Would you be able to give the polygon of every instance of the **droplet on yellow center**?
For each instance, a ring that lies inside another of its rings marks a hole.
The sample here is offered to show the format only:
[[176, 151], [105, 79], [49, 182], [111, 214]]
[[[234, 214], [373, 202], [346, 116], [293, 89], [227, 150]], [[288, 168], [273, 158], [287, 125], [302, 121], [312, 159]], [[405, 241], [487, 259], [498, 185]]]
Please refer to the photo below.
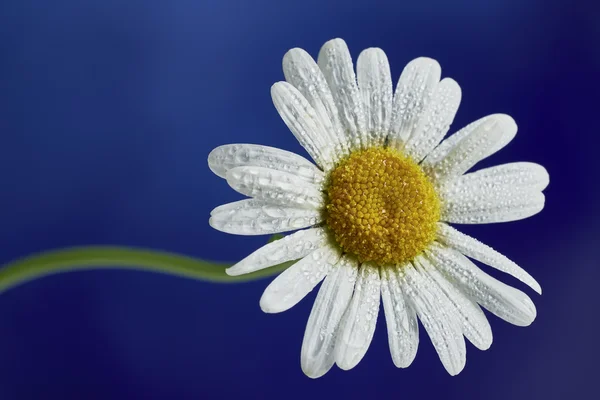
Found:
[[417, 163], [395, 150], [384, 148], [372, 148], [354, 152], [331, 172], [327, 191], [326, 222], [337, 242], [345, 252], [356, 255], [361, 261], [373, 261], [383, 265], [390, 264], [400, 264], [411, 260], [420, 253], [435, 239], [436, 225], [440, 216], [440, 204], [434, 188]]

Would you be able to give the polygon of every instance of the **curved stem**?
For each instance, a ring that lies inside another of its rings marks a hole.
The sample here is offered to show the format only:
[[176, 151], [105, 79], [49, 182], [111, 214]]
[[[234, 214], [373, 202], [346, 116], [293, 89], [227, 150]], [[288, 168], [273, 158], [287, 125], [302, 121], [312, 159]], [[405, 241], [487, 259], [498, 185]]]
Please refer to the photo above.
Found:
[[241, 276], [230, 276], [225, 273], [228, 264], [216, 263], [172, 253], [152, 250], [110, 246], [86, 246], [68, 248], [39, 253], [6, 264], [0, 271], [0, 293], [29, 281], [50, 275], [66, 272], [101, 269], [129, 269], [154, 272], [211, 282], [224, 283], [244, 282], [276, 274], [290, 266], [294, 261], [288, 262], [249, 274]]

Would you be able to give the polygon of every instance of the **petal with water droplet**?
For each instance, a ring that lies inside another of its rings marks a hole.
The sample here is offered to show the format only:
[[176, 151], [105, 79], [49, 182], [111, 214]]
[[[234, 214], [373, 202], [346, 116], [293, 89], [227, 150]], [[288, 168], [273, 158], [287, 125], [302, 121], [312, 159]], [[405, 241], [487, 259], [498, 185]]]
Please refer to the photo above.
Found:
[[309, 183], [292, 174], [265, 168], [252, 166], [236, 167], [228, 171], [226, 176], [228, 184], [235, 190], [242, 194], [270, 203], [293, 207], [313, 209], [319, 209], [322, 205], [324, 201], [324, 197], [319, 187]]
[[277, 276], [265, 290], [260, 300], [260, 306], [263, 311], [267, 313], [277, 313], [285, 311], [291, 308], [304, 298], [330, 271], [331, 267], [336, 264], [341, 256], [339, 250], [330, 246], [326, 246], [314, 251]]
[[312, 378], [316, 378], [325, 374], [335, 362], [334, 346], [339, 324], [352, 296], [358, 269], [358, 262], [347, 256], [343, 256], [333, 268], [331, 273], [325, 278], [314, 303], [306, 328], [302, 345], [301, 358], [302, 368], [306, 375]]
[[445, 78], [437, 85], [434, 98], [429, 102], [418, 121], [418, 124], [406, 142], [403, 150], [418, 163], [437, 146], [446, 134], [453, 121], [460, 104], [461, 96], [461, 89], [457, 82], [450, 78]]
[[399, 368], [405, 368], [411, 365], [416, 355], [419, 342], [419, 332], [417, 318], [415, 311], [407, 302], [398, 278], [399, 269], [403, 267], [390, 266], [381, 268], [381, 295], [385, 316], [390, 350], [391, 356], [395, 366]]
[[359, 56], [357, 62], [357, 75], [358, 85], [362, 98], [366, 121], [366, 129], [367, 133], [366, 138], [368, 146], [381, 146], [384, 144], [390, 124], [391, 118], [393, 92], [391, 75], [389, 63], [386, 55], [380, 48], [370, 48], [363, 51]]
[[440, 289], [440, 297], [447, 305], [447, 307], [462, 327], [462, 331], [467, 339], [480, 350], [486, 350], [491, 346], [493, 338], [491, 327], [485, 315], [479, 306], [460, 291], [441, 274], [429, 260], [420, 255], [415, 261], [415, 266], [418, 266], [423, 274], [430, 282], [434, 286]]
[[277, 233], [295, 230], [308, 227], [316, 224], [322, 220], [321, 212], [319, 210], [295, 208], [269, 204], [261, 200], [249, 199], [239, 201], [230, 203], [215, 208], [211, 213], [209, 223], [213, 228], [226, 233], [242, 235], [260, 235]]
[[403, 275], [403, 284], [411, 305], [416, 311], [420, 320], [428, 334], [441, 362], [450, 375], [456, 375], [462, 371], [466, 362], [466, 349], [461, 327], [454, 315], [448, 308], [445, 298], [438, 288], [434, 286], [418, 271], [412, 265], [407, 265], [402, 269]]
[[287, 82], [276, 82], [271, 89], [271, 94], [273, 102], [282, 119], [299, 142], [306, 150], [317, 164], [326, 171], [330, 170], [334, 164], [335, 154], [335, 148], [326, 138], [326, 128], [314, 108], [310, 105], [305, 97], [293, 86]]
[[513, 139], [517, 131], [517, 126], [515, 122], [510, 116], [503, 114], [495, 114], [477, 120], [446, 139], [427, 156], [421, 164], [424, 170], [433, 181], [439, 185], [457, 178], [466, 172], [478, 162], [500, 150]]
[[529, 326], [536, 317], [536, 308], [530, 298], [524, 293], [501, 282], [486, 274], [478, 268], [467, 258], [457, 251], [434, 244], [426, 252], [427, 256], [436, 267], [440, 270], [470, 297], [497, 316], [508, 322], [518, 326]]
[[367, 263], [361, 266], [352, 298], [341, 323], [335, 347], [335, 357], [336, 363], [341, 369], [348, 370], [354, 368], [362, 359], [366, 353], [374, 335], [380, 302], [380, 278], [378, 266]]
[[327, 237], [324, 228], [311, 228], [313, 229], [302, 230], [275, 241], [264, 246], [254, 252], [242, 260], [226, 270], [227, 275], [234, 276], [246, 274], [288, 261], [297, 260], [304, 257], [313, 251], [326, 245], [327, 241]]
[[509, 274], [531, 287], [532, 289], [541, 294], [541, 288], [538, 282], [527, 272], [505, 256], [490, 247], [444, 223], [438, 223], [438, 241], [439, 241], [471, 258], [481, 262], [491, 267]]
[[309, 183], [320, 184], [324, 181], [324, 174], [313, 164], [308, 160], [294, 153], [271, 147], [251, 144], [231, 144], [217, 147], [209, 154], [208, 159], [209, 168], [219, 177], [226, 178], [227, 171], [237, 167], [248, 166], [254, 166], [277, 170], [295, 175]]
[[338, 111], [328, 84], [321, 70], [313, 59], [304, 49], [295, 48], [288, 51], [283, 58], [283, 69], [286, 80], [296, 88], [305, 97], [309, 104], [313, 107], [325, 130], [326, 140], [332, 143], [334, 147], [334, 162], [349, 154], [350, 150], [350, 143], [339, 118]]
[[389, 145], [394, 148], [402, 149], [406, 143], [416, 130], [420, 121], [431, 103], [435, 98], [437, 88], [441, 75], [441, 68], [438, 62], [430, 58], [422, 57], [411, 61], [405, 67], [398, 81], [393, 99], [393, 106], [391, 126], [389, 137]]
[[353, 67], [353, 62], [346, 43], [341, 39], [334, 39], [325, 43], [322, 47], [319, 53], [317, 62], [324, 75], [329, 86], [338, 111], [338, 115], [343, 128], [346, 133], [350, 143], [350, 149], [362, 148], [366, 147], [368, 141], [367, 137], [365, 117], [362, 100], [358, 87]]

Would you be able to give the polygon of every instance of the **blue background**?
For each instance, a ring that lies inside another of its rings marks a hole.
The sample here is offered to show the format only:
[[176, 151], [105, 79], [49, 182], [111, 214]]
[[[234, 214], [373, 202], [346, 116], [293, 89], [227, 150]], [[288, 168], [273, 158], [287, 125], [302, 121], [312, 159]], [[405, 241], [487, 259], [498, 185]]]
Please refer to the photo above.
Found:
[[551, 175], [545, 211], [533, 218], [512, 223], [462, 228], [511, 257], [538, 279], [545, 292], [540, 297], [509, 276], [502, 279], [528, 292], [538, 306], [538, 318], [530, 328], [518, 328], [490, 316], [495, 338], [492, 348], [482, 353], [469, 344], [466, 369], [457, 377], [447, 376], [423, 330], [416, 360], [410, 368], [398, 371], [391, 362], [382, 315], [371, 348], [362, 362], [350, 373], [334, 369], [322, 379], [311, 380], [302, 374], [299, 363], [301, 340], [314, 295], [279, 316], [262, 314], [257, 303], [268, 280], [236, 285], [219, 285], [133, 271], [107, 271], [64, 274], [29, 283], [0, 296], [0, 399], [201, 399], [224, 398], [304, 399], [308, 398], [537, 399], [595, 398], [598, 363], [598, 288], [600, 273], [597, 251], [599, 235], [598, 184], [600, 33], [598, 5], [592, 0], [372, 1], [66, 0], [2, 0], [0, 14], [0, 264], [33, 252], [74, 245], [107, 244], [148, 247], [221, 261], [237, 261], [266, 241], [262, 237], [235, 237], [211, 230], [206, 221], [212, 207], [240, 198], [206, 167], [209, 150], [224, 143], [245, 142], [266, 144], [305, 154], [278, 116], [270, 100], [270, 84], [283, 79], [280, 60], [287, 49], [299, 46], [316, 56], [323, 42], [337, 36], [346, 39], [355, 60], [361, 49], [376, 45], [388, 53], [395, 82], [407, 61], [422, 55], [438, 59], [444, 74], [458, 80], [464, 96], [453, 130], [489, 113], [504, 112], [514, 116], [520, 132], [510, 145], [479, 166], [524, 160], [542, 163]]

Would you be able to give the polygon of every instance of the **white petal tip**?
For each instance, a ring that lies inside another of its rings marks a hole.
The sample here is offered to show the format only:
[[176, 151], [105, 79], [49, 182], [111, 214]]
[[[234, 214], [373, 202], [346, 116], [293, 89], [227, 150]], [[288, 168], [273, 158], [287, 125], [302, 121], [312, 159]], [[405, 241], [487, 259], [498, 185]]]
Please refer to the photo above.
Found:
[[511, 136], [515, 135], [518, 129], [516, 122], [509, 114], [503, 114], [495, 114], [491, 115], [491, 120], [492, 120], [502, 125], [503, 131]]
[[444, 365], [445, 368], [447, 372], [450, 376], [456, 376], [462, 372], [465, 367], [466, 363], [466, 359], [459, 361], [459, 364], [453, 365]]
[[224, 225], [223, 221], [213, 216], [211, 216], [208, 222], [211, 227], [216, 230], [225, 233], [231, 233], [224, 229]]
[[529, 276], [528, 279], [523, 279], [522, 281], [538, 294], [540, 295], [542, 294], [542, 290], [541, 286], [533, 277]]
[[357, 366], [362, 359], [364, 354], [361, 355], [355, 352], [355, 354], [348, 354], [346, 349], [345, 354], [340, 354], [341, 352], [336, 356], [336, 363], [339, 368], [346, 371], [350, 370]]
[[318, 374], [310, 375], [312, 374], [305, 372], [307, 371], [303, 371], [306, 376], [311, 379], [317, 379], [323, 376], [325, 374]]
[[410, 61], [410, 63], [429, 64], [436, 65], [436, 63], [439, 67], [439, 63], [434, 59], [430, 57], [424, 56], [420, 56], [422, 57], [418, 57]]
[[483, 343], [478, 347], [479, 350], [484, 351], [488, 350], [491, 347], [493, 340], [491, 337], [490, 340]]
[[260, 300], [260, 306], [261, 310], [265, 313], [272, 314], [279, 313], [287, 310], [289, 308], [283, 307], [282, 307], [274, 302], [273, 301], [270, 297], [271, 296], [265, 296], [264, 293]]
[[392, 356], [392, 360], [395, 367], [405, 369], [403, 368], [408, 368], [414, 361], [416, 357], [417, 351], [418, 350], [411, 351], [411, 354], [407, 357], [396, 357]]
[[272, 313], [272, 309], [271, 306], [265, 298], [264, 294], [260, 299], [260, 300], [259, 304], [262, 311], [266, 313]]
[[362, 51], [359, 55], [358, 59], [365, 58], [363, 57], [374, 55], [378, 55], [383, 57], [387, 57], [384, 51], [380, 48], [376, 47], [371, 47]]
[[324, 370], [322, 369], [316, 368], [312, 365], [307, 365], [304, 363], [302, 363], [301, 367], [304, 374], [309, 378], [313, 379], [317, 379], [323, 376], [328, 372], [329, 368]]
[[549, 174], [546, 168], [541, 165], [537, 164], [534, 164], [534, 168], [538, 169], [537, 170], [538, 178], [538, 184], [537, 189], [541, 191], [545, 190], [549, 184], [550, 183], [550, 179]]
[[346, 371], [350, 370], [356, 366], [356, 364], [347, 362], [346, 360], [342, 360], [344, 361], [340, 361], [336, 362], [337, 366], [341, 369], [345, 371]]
[[209, 154], [207, 158], [207, 161], [209, 169], [216, 175], [220, 177], [222, 177], [223, 171], [216, 166], [215, 157], [216, 155], [214, 151], [218, 149], [213, 149]]
[[543, 294], [542, 293], [542, 289], [540, 285], [535, 279], [531, 277], [531, 279], [524, 280], [523, 282], [527, 285], [539, 295]]
[[330, 52], [333, 53], [340, 52], [345, 53], [349, 55], [349, 51], [345, 41], [340, 38], [336, 38], [326, 42], [321, 48], [319, 52], [318, 59], [318, 63], [320, 67], [323, 61], [327, 56]]
[[283, 63], [284, 65], [289, 62], [293, 60], [296, 57], [300, 55], [303, 56], [308, 54], [304, 49], [296, 47], [291, 49], [286, 52], [283, 58]]
[[231, 267], [226, 269], [225, 271], [228, 276], [238, 276], [243, 274], [243, 272], [239, 272], [235, 267], [235, 265]]
[[462, 96], [462, 90], [459, 84], [454, 79], [447, 77], [440, 82], [443, 86], [446, 91], [455, 94], [453, 95], [457, 97], [460, 99]]
[[278, 81], [271, 86], [271, 96], [274, 97], [282, 93], [282, 92], [285, 88], [286, 84], [286, 82], [280, 81]]
[[519, 323], [515, 323], [516, 326], [523, 327], [527, 327], [531, 325], [535, 320], [536, 316], [535, 315], [530, 317], [526, 320], [520, 321]]
[[529, 297], [525, 297], [522, 301], [524, 307], [521, 308], [521, 315], [519, 319], [512, 324], [522, 327], [526, 327], [531, 325], [535, 320], [537, 316], [537, 310], [534, 303]]
[[429, 57], [419, 57], [412, 60], [406, 65], [405, 70], [414, 68], [419, 70], [424, 69], [432, 69], [436, 71], [435, 76], [441, 76], [441, 67], [437, 60]]
[[407, 368], [411, 365], [412, 365], [413, 360], [411, 360], [408, 362], [404, 360], [393, 360], [393, 363], [396, 368], [400, 368], [403, 369]]
[[323, 47], [327, 46], [340, 45], [346, 45], [346, 43], [343, 39], [339, 38], [334, 38], [324, 43]]

